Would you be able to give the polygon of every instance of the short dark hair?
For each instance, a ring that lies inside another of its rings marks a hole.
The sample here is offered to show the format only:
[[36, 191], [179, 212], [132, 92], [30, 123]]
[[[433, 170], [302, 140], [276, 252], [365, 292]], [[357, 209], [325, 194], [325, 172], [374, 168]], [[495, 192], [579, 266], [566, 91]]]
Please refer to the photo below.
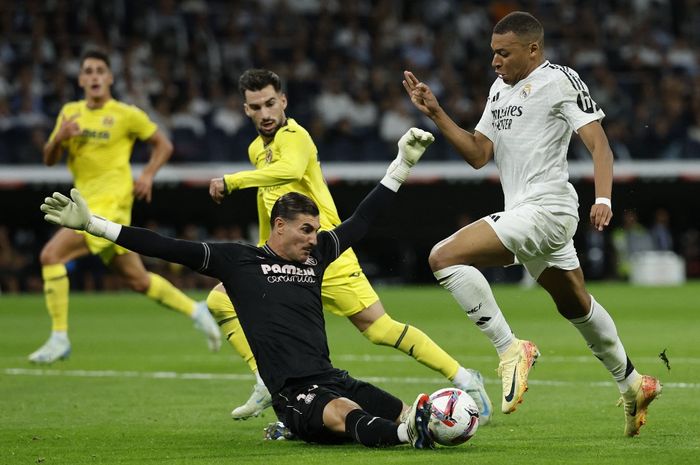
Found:
[[525, 38], [530, 42], [538, 42], [541, 46], [543, 42], [544, 30], [540, 22], [534, 16], [529, 13], [521, 11], [514, 11], [503, 17], [495, 26], [493, 30], [493, 34], [505, 34], [509, 32], [513, 32], [517, 36]]
[[245, 91], [258, 91], [263, 89], [271, 84], [276, 92], [281, 92], [281, 81], [279, 76], [275, 73], [269, 70], [263, 69], [249, 69], [244, 72], [239, 79], [239, 92], [245, 100]]
[[273, 205], [270, 216], [270, 224], [273, 228], [275, 218], [281, 218], [285, 220], [294, 220], [298, 215], [303, 214], [314, 216], [319, 216], [319, 210], [315, 202], [307, 196], [296, 192], [289, 192], [279, 197]]
[[80, 64], [81, 69], [86, 59], [90, 59], [89, 58], [102, 60], [107, 66], [107, 68], [111, 69], [110, 60], [108, 54], [100, 50], [94, 49], [90, 49], [86, 51], [81, 55]]

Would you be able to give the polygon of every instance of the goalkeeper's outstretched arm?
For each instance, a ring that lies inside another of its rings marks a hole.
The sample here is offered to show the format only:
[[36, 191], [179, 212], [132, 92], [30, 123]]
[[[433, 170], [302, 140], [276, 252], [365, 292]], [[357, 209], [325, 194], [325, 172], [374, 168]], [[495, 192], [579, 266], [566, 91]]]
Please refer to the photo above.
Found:
[[[149, 230], [117, 224], [91, 213], [85, 201], [77, 189], [71, 189], [71, 199], [57, 192], [51, 197], [47, 197], [41, 207], [47, 222], [73, 229], [83, 230], [95, 236], [102, 237], [137, 253], [184, 265], [194, 270], [212, 275], [209, 268], [210, 258], [210, 247], [205, 243], [169, 238]], [[433, 142], [434, 138], [431, 133], [412, 127], [398, 142], [398, 154], [387, 170], [386, 174], [379, 184], [361, 203], [351, 217], [333, 230], [341, 252], [363, 237], [373, 221], [389, 204], [400, 187], [407, 178], [411, 169], [419, 160], [427, 147]]]
[[121, 225], [92, 214], [78, 190], [74, 188], [71, 192], [71, 199], [57, 192], [51, 197], [47, 197], [40, 208], [45, 214], [45, 220], [51, 223], [73, 229], [85, 231], [95, 236], [102, 237], [139, 254], [159, 258], [167, 261], [184, 265], [196, 271], [205, 272], [205, 265], [209, 256], [208, 248], [204, 243], [170, 238], [146, 229]]
[[401, 138], [398, 143], [398, 155], [388, 168], [386, 174], [380, 182], [362, 201], [351, 216], [332, 231], [338, 239], [340, 252], [351, 246], [365, 235], [376, 218], [387, 209], [401, 185], [407, 180], [411, 169], [419, 160], [428, 146], [435, 140], [431, 133], [415, 128], [410, 128]]

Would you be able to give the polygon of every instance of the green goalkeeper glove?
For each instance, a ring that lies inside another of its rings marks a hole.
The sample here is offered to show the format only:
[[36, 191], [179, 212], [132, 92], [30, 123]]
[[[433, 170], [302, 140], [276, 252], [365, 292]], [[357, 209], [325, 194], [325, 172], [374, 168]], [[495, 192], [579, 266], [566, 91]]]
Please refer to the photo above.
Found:
[[108, 223], [105, 219], [91, 214], [87, 204], [77, 189], [73, 188], [71, 191], [71, 199], [58, 192], [54, 192], [52, 196], [46, 198], [40, 208], [45, 214], [44, 219], [48, 222], [57, 225], [78, 230], [84, 230], [96, 236], [103, 237]]
[[79, 230], [84, 230], [90, 220], [91, 214], [86, 202], [82, 197], [77, 189], [73, 188], [71, 191], [72, 200], [58, 192], [54, 192], [52, 196], [46, 198], [40, 208], [45, 214], [44, 219], [48, 222], [57, 225]]
[[399, 150], [397, 159], [402, 160], [409, 168], [415, 165], [420, 159], [426, 149], [434, 140], [434, 136], [429, 132], [416, 128], [411, 128], [401, 137], [397, 144]]
[[434, 136], [429, 132], [416, 128], [411, 128], [402, 136], [398, 142], [398, 154], [395, 160], [390, 164], [385, 176], [381, 182], [388, 188], [396, 192], [401, 185], [407, 179], [411, 169], [420, 159], [426, 149], [434, 140]]

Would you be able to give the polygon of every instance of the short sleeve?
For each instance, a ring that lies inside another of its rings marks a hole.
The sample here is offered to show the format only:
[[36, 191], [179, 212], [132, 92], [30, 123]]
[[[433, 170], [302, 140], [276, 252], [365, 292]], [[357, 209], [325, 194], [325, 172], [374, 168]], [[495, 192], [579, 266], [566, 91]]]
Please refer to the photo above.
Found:
[[591, 96], [587, 86], [581, 79], [576, 72], [566, 67], [561, 67], [562, 76], [556, 82], [558, 93], [557, 101], [553, 102], [553, 106], [557, 111], [569, 124], [573, 130], [577, 132], [579, 128], [593, 121], [600, 121], [605, 117], [605, 113], [596, 103]]
[[145, 112], [134, 105], [130, 106], [129, 119], [129, 133], [143, 141], [148, 139], [155, 134], [157, 130], [157, 126], [149, 117]]

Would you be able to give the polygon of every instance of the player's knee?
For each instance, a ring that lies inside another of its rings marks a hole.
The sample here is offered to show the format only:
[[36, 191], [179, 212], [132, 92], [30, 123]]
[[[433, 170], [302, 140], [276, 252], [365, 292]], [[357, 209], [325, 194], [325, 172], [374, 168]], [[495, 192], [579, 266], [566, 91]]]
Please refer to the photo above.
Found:
[[42, 266], [52, 265], [60, 263], [60, 258], [53, 247], [47, 245], [42, 248], [40, 254], [39, 259]]
[[206, 304], [214, 318], [218, 321], [234, 316], [235, 316], [235, 311], [227, 293], [218, 291], [218, 286], [211, 290], [206, 299]]
[[432, 248], [428, 258], [428, 261], [432, 271], [434, 272], [455, 264], [451, 259], [450, 255], [442, 243], [438, 243]]
[[150, 286], [150, 279], [147, 273], [142, 274], [144, 275], [135, 275], [125, 276], [125, 279], [130, 289], [136, 292], [142, 293], [146, 293]]

